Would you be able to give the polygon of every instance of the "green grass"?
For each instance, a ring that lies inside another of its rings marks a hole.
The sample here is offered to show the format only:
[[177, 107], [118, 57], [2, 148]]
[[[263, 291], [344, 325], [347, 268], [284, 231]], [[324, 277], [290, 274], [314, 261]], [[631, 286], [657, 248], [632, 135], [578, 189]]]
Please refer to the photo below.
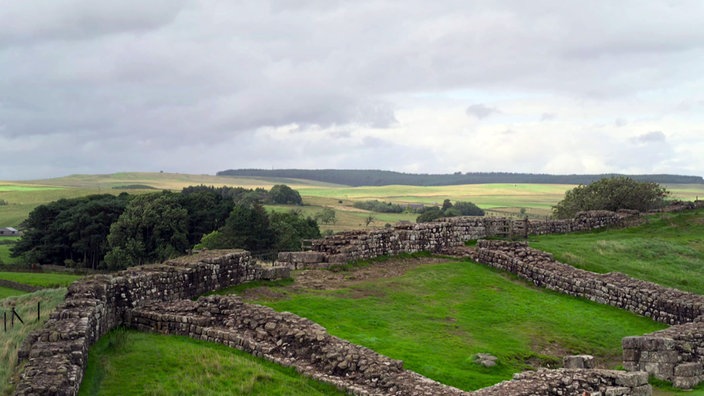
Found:
[[0, 279], [2, 279], [24, 284], [44, 288], [66, 287], [76, 280], [80, 279], [82, 276], [78, 275], [58, 273], [35, 272], [0, 272]]
[[346, 394], [330, 386], [300, 376], [293, 369], [285, 368], [223, 345], [177, 336], [158, 335], [120, 329], [116, 329], [100, 339], [89, 351], [88, 365], [79, 395], [272, 395], [301, 396], [324, 395], [342, 395]]
[[[8, 331], [0, 333], [0, 379], [0, 395], [12, 395], [12, 388], [9, 383], [10, 378], [12, 377], [17, 366], [17, 352], [22, 342], [30, 332], [41, 327], [48, 317], [50, 312], [63, 301], [66, 291], [65, 287], [58, 289], [48, 289], [6, 298], [0, 298], [0, 315], [4, 312], [10, 313], [13, 305], [25, 322], [24, 326], [18, 322], [11, 328], [8, 322]], [[37, 307], [37, 302], [41, 302], [41, 317], [39, 322], [36, 321]]]
[[21, 295], [26, 293], [25, 292], [18, 290], [9, 288], [1, 287], [0, 288], [0, 300], [1, 300], [8, 297]]
[[[467, 390], [478, 389], [511, 378], [512, 374], [533, 367], [536, 362], [558, 364], [565, 354], [584, 353], [599, 356], [611, 366], [621, 363], [621, 340], [624, 336], [644, 334], [666, 327], [650, 320], [613, 308], [531, 287], [519, 280], [472, 262], [452, 262], [422, 266], [399, 277], [363, 282], [342, 290], [293, 293], [286, 289], [277, 288], [277, 292], [286, 294], [283, 299], [255, 301], [282, 311], [290, 311], [319, 323], [335, 335], [405, 362], [405, 367], [441, 382]], [[500, 364], [493, 368], [480, 367], [471, 360], [476, 353], [490, 353], [498, 357]]]
[[704, 237], [704, 210], [677, 213], [652, 215], [648, 217], [648, 223], [638, 227], [564, 235], [551, 235], [532, 237], [530, 243], [532, 247], [553, 253], [557, 260], [586, 270], [601, 273], [616, 271], [624, 273], [633, 277], [704, 295]]

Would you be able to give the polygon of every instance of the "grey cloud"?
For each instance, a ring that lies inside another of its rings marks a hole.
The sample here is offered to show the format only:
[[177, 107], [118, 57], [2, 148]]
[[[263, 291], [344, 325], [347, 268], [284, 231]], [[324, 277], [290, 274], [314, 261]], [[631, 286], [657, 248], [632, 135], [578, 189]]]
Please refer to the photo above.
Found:
[[541, 122], [549, 121], [554, 120], [557, 116], [556, 114], [550, 113], [543, 113], [540, 118]]
[[634, 137], [629, 140], [634, 143], [640, 144], [657, 143], [666, 141], [666, 136], [663, 132], [659, 131], [653, 131], [651, 132], [645, 133]]
[[[110, 147], [116, 154], [105, 159], [119, 170], [135, 149], [145, 157], [158, 147], [177, 150], [204, 142], [214, 145], [258, 139], [257, 129], [286, 125], [333, 127], [351, 131], [359, 127], [384, 129], [397, 126], [405, 98], [421, 92], [440, 96], [449, 90], [547, 95], [592, 100], [687, 88], [700, 79], [704, 32], [699, 27], [704, 5], [699, 1], [599, 3], [498, 1], [494, 2], [361, 0], [353, 2], [316, 0], [215, 2], [206, 0], [101, 1], [79, 0], [0, 0], [0, 138], [43, 137], [45, 144], [23, 149], [23, 157], [42, 158], [44, 153], [64, 148], [68, 153], [53, 160], [71, 170], [92, 168], [70, 154], [70, 146], [52, 145], [58, 135], [73, 143], [89, 142], [96, 147]], [[496, 98], [478, 95], [470, 99], [467, 114], [482, 120], [500, 111], [485, 104]], [[20, 147], [17, 139], [11, 139], [14, 149], [0, 147], [0, 155]], [[540, 119], [547, 122], [552, 114], [544, 113]]]
[[616, 118], [618, 119], [614, 120], [614, 126], [617, 127], [622, 127], [627, 125], [628, 124], [627, 120], [626, 120], [622, 118]]
[[466, 112], [467, 115], [475, 117], [479, 119], [485, 118], [495, 113], [501, 112], [495, 108], [489, 107], [483, 104], [474, 104], [467, 107]]

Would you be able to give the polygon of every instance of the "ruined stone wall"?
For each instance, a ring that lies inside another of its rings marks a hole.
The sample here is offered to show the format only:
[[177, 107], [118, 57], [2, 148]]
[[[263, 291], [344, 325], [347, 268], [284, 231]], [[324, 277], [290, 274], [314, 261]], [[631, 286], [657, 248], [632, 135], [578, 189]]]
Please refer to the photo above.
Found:
[[318, 268], [358, 260], [369, 259], [385, 255], [395, 255], [401, 253], [413, 253], [421, 251], [439, 252], [463, 244], [467, 241], [496, 236], [513, 238], [534, 235], [575, 232], [615, 226], [623, 226], [639, 218], [637, 213], [627, 212], [592, 211], [579, 213], [574, 219], [562, 220], [521, 220], [506, 218], [480, 217], [470, 216], [444, 218], [433, 222], [413, 224], [402, 224], [382, 230], [360, 231], [345, 232], [314, 241], [310, 252], [286, 252], [280, 253], [277, 260], [279, 264], [295, 269], [314, 267]]
[[358, 395], [462, 395], [467, 393], [403, 369], [403, 363], [379, 354], [371, 350], [330, 335], [323, 327], [307, 319], [285, 312], [280, 313], [270, 308], [242, 302], [239, 298], [232, 296], [209, 296], [196, 301], [184, 300], [173, 302], [155, 302], [143, 305], [131, 311], [128, 322], [130, 326], [143, 331], [153, 331], [165, 334], [177, 334], [227, 345], [283, 365], [295, 367], [299, 372], [311, 377], [334, 385]]
[[457, 395], [480, 396], [560, 395], [618, 395], [646, 396], [651, 394], [647, 374], [602, 370], [575, 369], [545, 370], [517, 374], [513, 380], [474, 392], [467, 392], [444, 385], [403, 368], [403, 362], [380, 355], [373, 351], [330, 335], [320, 325], [290, 313], [279, 313], [267, 307], [244, 303], [236, 297], [209, 296], [196, 301], [156, 302], [145, 304], [131, 311], [128, 322], [130, 326], [145, 331], [153, 331], [165, 334], [177, 334], [227, 345], [286, 366], [292, 366], [305, 375], [337, 386], [355, 395]]
[[661, 286], [653, 283], [632, 278], [617, 272], [599, 274], [583, 270], [555, 261], [552, 255], [535, 249], [529, 248], [525, 242], [491, 241], [483, 240], [478, 243], [474, 259], [481, 263], [513, 273], [537, 285], [566, 294], [583, 298], [624, 309], [666, 324], [679, 324], [691, 322], [704, 313], [704, 296], [699, 295]]
[[704, 317], [699, 317], [695, 322], [673, 326], [667, 329], [642, 336], [625, 337], [622, 341], [624, 366], [628, 371], [645, 371], [659, 379], [670, 381], [676, 388], [689, 389], [704, 381]]
[[555, 396], [581, 396], [585, 395], [594, 396], [648, 396], [652, 394], [652, 388], [648, 383], [648, 376], [645, 372], [629, 373], [613, 370], [587, 369], [559, 369], [555, 370], [543, 370], [523, 372], [515, 375], [513, 380], [503, 382], [494, 386], [471, 393], [472, 396], [532, 396], [536, 395]]
[[625, 337], [622, 342], [624, 367], [629, 371], [644, 371], [660, 379], [672, 382], [675, 387], [689, 389], [704, 381], [704, 296], [668, 288], [652, 283], [635, 279], [619, 273], [598, 274], [578, 269], [555, 261], [550, 254], [529, 248], [525, 242], [480, 241], [474, 259], [479, 262], [513, 273], [539, 286], [621, 308], [674, 326], [667, 329], [643, 336]]
[[264, 269], [254, 264], [248, 252], [213, 251], [166, 262], [162, 264], [137, 267], [111, 275], [95, 275], [74, 283], [68, 289], [65, 302], [54, 311], [42, 329], [32, 333], [25, 341], [18, 354], [21, 361], [25, 360], [26, 364], [20, 374], [20, 381], [16, 388], [16, 395], [73, 395], [77, 393], [85, 367], [88, 349], [98, 338], [115, 327], [124, 323], [129, 310], [147, 301], [165, 301], [195, 297], [205, 292], [256, 279], [276, 279], [288, 276], [288, 269], [282, 268]]

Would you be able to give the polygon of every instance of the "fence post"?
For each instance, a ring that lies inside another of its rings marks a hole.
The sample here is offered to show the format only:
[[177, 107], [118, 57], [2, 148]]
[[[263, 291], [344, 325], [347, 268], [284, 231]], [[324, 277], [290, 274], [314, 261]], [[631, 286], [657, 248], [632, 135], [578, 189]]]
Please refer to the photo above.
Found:
[[41, 306], [41, 301], [38, 301], [37, 306], [37, 322], [41, 321], [40, 320], [40, 313], [41, 309], [40, 304]]
[[7, 312], [3, 312], [4, 320], [4, 332], [7, 332]]

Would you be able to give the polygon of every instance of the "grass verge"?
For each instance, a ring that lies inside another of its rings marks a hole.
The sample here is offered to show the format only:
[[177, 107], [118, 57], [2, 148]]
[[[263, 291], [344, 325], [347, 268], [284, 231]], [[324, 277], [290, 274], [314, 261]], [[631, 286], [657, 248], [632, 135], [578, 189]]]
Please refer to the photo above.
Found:
[[[6, 333], [0, 326], [0, 371], [0, 395], [12, 395], [12, 387], [10, 381], [17, 366], [17, 351], [23, 341], [30, 332], [41, 327], [55, 307], [63, 301], [66, 292], [64, 288], [42, 290], [32, 293], [0, 299], [0, 316], [3, 312], [8, 314], [8, 328]], [[9, 314], [13, 305], [26, 324], [16, 321], [14, 327], [10, 326]], [[41, 317], [38, 323], [36, 319], [38, 302], [41, 302]]]
[[345, 395], [334, 387], [300, 376], [293, 369], [285, 368], [223, 345], [177, 336], [170, 336], [145, 333], [117, 328], [100, 339], [89, 351], [88, 367], [78, 395], [271, 395], [302, 396], [325, 395]]
[[648, 223], [637, 227], [564, 235], [547, 235], [530, 238], [530, 245], [535, 248], [551, 252], [557, 260], [585, 270], [601, 273], [616, 271], [624, 273], [636, 278], [704, 295], [704, 238], [704, 210], [683, 212], [658, 214], [648, 217]]

